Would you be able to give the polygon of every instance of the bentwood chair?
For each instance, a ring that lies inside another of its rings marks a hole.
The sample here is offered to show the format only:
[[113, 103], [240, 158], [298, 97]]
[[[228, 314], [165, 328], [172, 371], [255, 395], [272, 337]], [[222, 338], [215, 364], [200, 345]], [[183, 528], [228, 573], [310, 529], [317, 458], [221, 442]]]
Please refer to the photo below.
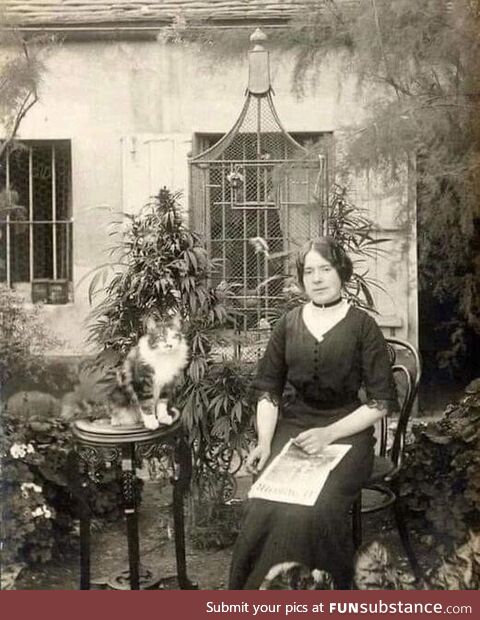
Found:
[[421, 362], [418, 352], [410, 343], [394, 338], [386, 338], [399, 397], [400, 410], [396, 419], [397, 423], [393, 436], [389, 438], [389, 415], [380, 421], [379, 451], [374, 460], [373, 472], [370, 479], [355, 502], [352, 510], [354, 547], [358, 548], [362, 542], [362, 515], [376, 512], [392, 507], [399, 536], [415, 577], [419, 581], [425, 577], [415, 554], [406, 522], [400, 496], [398, 479], [402, 464], [407, 428], [417, 393], [421, 375]]

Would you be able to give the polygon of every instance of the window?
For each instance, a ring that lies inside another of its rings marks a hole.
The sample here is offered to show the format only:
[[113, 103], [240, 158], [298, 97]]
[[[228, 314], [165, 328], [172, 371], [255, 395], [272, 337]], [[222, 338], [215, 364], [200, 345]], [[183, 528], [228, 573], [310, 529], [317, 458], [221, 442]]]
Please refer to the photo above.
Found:
[[0, 212], [0, 280], [14, 287], [24, 283], [31, 283], [32, 301], [42, 301], [48, 303], [67, 303], [71, 297], [72, 265], [71, 171], [71, 150], [69, 141], [57, 140], [53, 141], [24, 141], [9, 149], [0, 166], [0, 190], [7, 190], [6, 201], [19, 207]]

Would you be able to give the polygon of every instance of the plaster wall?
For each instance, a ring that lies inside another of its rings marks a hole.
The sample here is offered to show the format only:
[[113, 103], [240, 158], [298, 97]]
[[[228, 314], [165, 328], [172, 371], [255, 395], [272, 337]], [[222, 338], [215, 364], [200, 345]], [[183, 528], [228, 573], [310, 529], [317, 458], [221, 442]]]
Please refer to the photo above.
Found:
[[[241, 109], [248, 77], [247, 57], [220, 57], [212, 51], [196, 45], [178, 45], [155, 42], [67, 42], [50, 54], [41, 91], [41, 101], [21, 124], [20, 139], [70, 139], [72, 147], [72, 177], [74, 232], [74, 271], [75, 299], [73, 304], [46, 307], [48, 318], [53, 328], [65, 341], [65, 353], [85, 353], [85, 328], [83, 324], [89, 310], [87, 295], [88, 278], [78, 284], [91, 269], [106, 260], [105, 251], [109, 244], [108, 224], [117, 212], [138, 210], [149, 196], [163, 185], [186, 192], [188, 187], [187, 156], [192, 147], [192, 136], [196, 133], [227, 132], [233, 124]], [[271, 52], [271, 76], [278, 113], [287, 131], [333, 131], [337, 142], [341, 143], [344, 126], [361, 122], [364, 112], [363, 99], [351, 79], [338, 79], [338, 62], [334, 57], [327, 58], [314, 80], [307, 81], [307, 96], [300, 99], [292, 92], [293, 56], [286, 53]], [[408, 305], [409, 278], [400, 277], [396, 272], [391, 280], [394, 298], [404, 295], [406, 301], [398, 334], [412, 337], [416, 319]], [[368, 185], [360, 181], [362, 200], [375, 216], [379, 215], [379, 199], [371, 196]], [[388, 208], [393, 219], [397, 205], [394, 200]], [[386, 315], [391, 311], [384, 303]]]

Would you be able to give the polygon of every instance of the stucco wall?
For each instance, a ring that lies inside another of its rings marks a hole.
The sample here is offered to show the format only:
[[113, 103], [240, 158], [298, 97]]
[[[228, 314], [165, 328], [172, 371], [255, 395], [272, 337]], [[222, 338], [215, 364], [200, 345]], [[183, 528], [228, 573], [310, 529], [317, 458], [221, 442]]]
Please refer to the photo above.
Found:
[[[22, 123], [20, 134], [24, 139], [70, 139], [72, 146], [72, 169], [74, 232], [74, 275], [75, 285], [91, 268], [105, 261], [104, 249], [108, 246], [108, 224], [115, 211], [138, 209], [149, 195], [162, 185], [187, 191], [187, 155], [191, 149], [191, 137], [196, 132], [227, 132], [241, 110], [248, 76], [247, 57], [220, 57], [207, 49], [194, 45], [178, 45], [139, 41], [135, 42], [105, 42], [65, 43], [51, 54], [41, 91], [41, 101]], [[334, 131], [336, 140], [341, 141], [343, 127], [361, 119], [363, 114], [363, 100], [350, 79], [337, 80], [338, 65], [332, 57], [325, 62], [315, 81], [308, 84], [308, 96], [298, 99], [292, 91], [293, 58], [287, 54], [271, 53], [271, 73], [277, 111], [288, 131]], [[86, 292], [88, 278], [81, 287], [75, 287], [75, 304], [46, 308], [52, 327], [65, 339], [67, 352], [84, 352], [85, 330], [82, 324], [89, 310]], [[415, 340], [416, 310], [407, 294], [407, 279], [398, 269], [389, 280], [390, 298], [404, 297], [404, 306], [399, 313], [403, 326], [398, 333]], [[371, 199], [369, 186], [362, 181], [359, 185], [362, 202], [379, 215], [379, 198]], [[386, 315], [399, 310], [380, 296], [380, 304]], [[388, 271], [388, 265], [376, 266], [376, 274], [382, 278]], [[398, 203], [390, 201], [388, 212], [393, 219]], [[412, 245], [406, 250], [410, 261], [416, 262]]]

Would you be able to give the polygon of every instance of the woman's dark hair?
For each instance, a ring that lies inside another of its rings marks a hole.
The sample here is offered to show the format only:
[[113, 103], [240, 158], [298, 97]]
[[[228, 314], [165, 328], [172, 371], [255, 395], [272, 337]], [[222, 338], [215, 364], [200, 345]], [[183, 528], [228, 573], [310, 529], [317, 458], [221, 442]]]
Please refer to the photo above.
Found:
[[299, 283], [303, 288], [303, 283], [305, 260], [306, 254], [312, 250], [318, 253], [334, 267], [340, 278], [343, 285], [351, 278], [353, 271], [352, 261], [336, 240], [331, 237], [325, 236], [307, 242], [299, 251], [296, 261], [297, 274]]

